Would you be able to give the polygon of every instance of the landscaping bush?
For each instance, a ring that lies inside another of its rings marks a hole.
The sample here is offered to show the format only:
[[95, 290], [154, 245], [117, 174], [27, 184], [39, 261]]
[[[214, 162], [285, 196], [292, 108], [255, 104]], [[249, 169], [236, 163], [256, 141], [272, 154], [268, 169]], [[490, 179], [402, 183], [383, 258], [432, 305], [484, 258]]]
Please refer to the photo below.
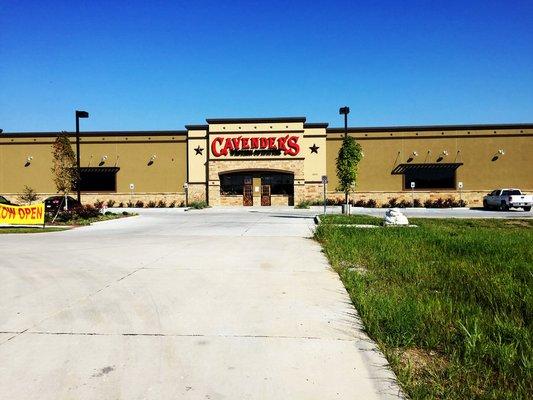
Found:
[[309, 209], [310, 207], [310, 202], [308, 201], [301, 201], [294, 207], [297, 209]]
[[352, 204], [356, 207], [365, 207], [366, 205], [365, 201], [362, 199], [360, 199], [355, 202]]
[[405, 199], [402, 199], [402, 200], [398, 202], [397, 207], [402, 208], [412, 207], [412, 202]]
[[128, 208], [132, 208], [136, 205], [133, 203], [134, 202], [130, 200], [130, 202], [129, 200], [126, 204]]
[[124, 207], [124, 203], [122, 202], [120, 202], [118, 206], [119, 208], [123, 208]]
[[207, 203], [204, 201], [194, 201], [189, 204], [189, 208], [196, 209], [203, 209], [208, 207]]
[[185, 202], [183, 201], [181, 201], [179, 205], [179, 207], [185, 207]]
[[171, 202], [168, 207], [171, 208], [175, 208], [176, 204], [176, 201], [175, 200]]
[[451, 198], [441, 199], [443, 198], [439, 198], [435, 200], [433, 200], [429, 199], [424, 202], [424, 207], [429, 208], [444, 208], [461, 207], [465, 207], [467, 203], [463, 200], [458, 200]]
[[373, 208], [377, 207], [377, 203], [374, 199], [370, 199], [366, 202], [365, 207], [371, 208]]
[[130, 215], [131, 214], [126, 211], [123, 211], [122, 214], [124, 216]]
[[422, 207], [422, 204], [420, 200], [415, 198], [413, 204], [414, 202], [413, 206], [416, 207]]
[[108, 208], [112, 208], [115, 204], [116, 203], [115, 200], [111, 199], [109, 199], [106, 203], [106, 204]]
[[104, 206], [104, 201], [97, 199], [94, 203], [94, 208], [98, 209], [99, 210], [103, 208]]
[[75, 208], [70, 212], [70, 218], [68, 219], [86, 219], [98, 217], [100, 214], [100, 209], [99, 209], [95, 206], [88, 204], [84, 205], [82, 205]]
[[163, 200], [159, 200], [156, 207], [159, 208], [165, 208], [167, 206], [165, 201]]
[[146, 206], [149, 208], [155, 208], [156, 206], [156, 202], [152, 200], [148, 201], [148, 202]]
[[138, 208], [143, 208], [144, 206], [144, 202], [142, 200], [138, 200], [137, 202], [136, 200], [135, 207]]

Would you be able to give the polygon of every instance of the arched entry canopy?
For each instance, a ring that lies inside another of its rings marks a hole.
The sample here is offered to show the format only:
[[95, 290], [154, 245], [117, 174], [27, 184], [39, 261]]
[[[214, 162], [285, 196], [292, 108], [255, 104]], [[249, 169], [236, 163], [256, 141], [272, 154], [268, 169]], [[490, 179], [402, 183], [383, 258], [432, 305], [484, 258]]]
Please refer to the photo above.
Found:
[[240, 170], [236, 171], [226, 171], [219, 174], [220, 184], [220, 196], [243, 196], [243, 205], [266, 205], [281, 204], [292, 205], [294, 200], [294, 174], [288, 171], [272, 170]]

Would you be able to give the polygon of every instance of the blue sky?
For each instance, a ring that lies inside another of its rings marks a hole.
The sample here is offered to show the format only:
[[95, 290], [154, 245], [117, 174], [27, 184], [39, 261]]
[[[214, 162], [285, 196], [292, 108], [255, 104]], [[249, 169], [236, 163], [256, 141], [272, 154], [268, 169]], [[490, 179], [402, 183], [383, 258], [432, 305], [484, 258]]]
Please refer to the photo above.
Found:
[[343, 125], [337, 110], [341, 105], [351, 106], [350, 126], [369, 126], [431, 124], [533, 122], [533, 1], [527, 1], [225, 1], [28, 1], [5, 0], [0, 2], [0, 127], [7, 131], [54, 131], [74, 129], [73, 111], [77, 108], [90, 111], [91, 119], [82, 121], [82, 130], [142, 130], [183, 129], [184, 124], [204, 122], [205, 118], [229, 117], [304, 116], [311, 122], [329, 122], [333, 126]]

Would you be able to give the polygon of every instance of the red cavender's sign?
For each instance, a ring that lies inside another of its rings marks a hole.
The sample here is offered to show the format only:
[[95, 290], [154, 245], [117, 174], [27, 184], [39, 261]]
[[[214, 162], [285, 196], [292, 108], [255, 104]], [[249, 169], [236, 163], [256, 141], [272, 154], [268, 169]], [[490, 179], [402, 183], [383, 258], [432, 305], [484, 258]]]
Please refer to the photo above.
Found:
[[299, 153], [300, 149], [298, 142], [299, 137], [286, 135], [281, 137], [244, 137], [240, 136], [232, 138], [215, 137], [211, 143], [211, 148], [212, 154], [216, 157], [231, 155], [254, 155], [277, 154], [282, 154], [291, 156], [295, 156]]

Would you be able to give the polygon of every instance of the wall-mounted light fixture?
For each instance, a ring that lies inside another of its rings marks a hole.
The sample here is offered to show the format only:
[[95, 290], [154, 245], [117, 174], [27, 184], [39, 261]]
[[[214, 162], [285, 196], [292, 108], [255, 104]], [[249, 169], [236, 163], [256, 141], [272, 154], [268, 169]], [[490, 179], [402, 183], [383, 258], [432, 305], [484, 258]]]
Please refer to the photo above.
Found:
[[413, 157], [417, 157], [418, 156], [418, 152], [417, 151], [413, 151], [412, 154]]
[[151, 156], [149, 160], [147, 165], [149, 166], [153, 164], [156, 158], [157, 158], [155, 154]]
[[31, 161], [33, 160], [33, 156], [29, 155], [31, 156], [29, 156], [26, 158], [25, 167], [27, 167], [31, 165]]
[[499, 157], [505, 155], [505, 150], [503, 149], [498, 149], [498, 150], [494, 155], [491, 161], [493, 161], [493, 162], [499, 159]]
[[442, 155], [443, 156], [448, 156], [449, 154], [450, 153], [446, 150], [443, 150]]
[[99, 166], [103, 166], [105, 163], [108, 157], [107, 155], [103, 155], [100, 160], [99, 165]]

